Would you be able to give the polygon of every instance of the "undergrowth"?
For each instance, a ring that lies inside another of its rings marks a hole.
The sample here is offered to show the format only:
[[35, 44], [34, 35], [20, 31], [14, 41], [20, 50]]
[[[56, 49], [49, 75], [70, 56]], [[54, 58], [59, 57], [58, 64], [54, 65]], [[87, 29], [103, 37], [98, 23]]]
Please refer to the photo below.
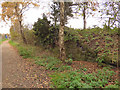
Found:
[[[54, 74], [50, 75], [52, 83], [51, 83], [53, 88], [118, 88], [119, 84], [118, 86], [118, 81], [114, 81], [112, 77], [112, 76], [116, 74], [115, 73], [114, 71], [110, 71], [109, 69], [104, 68], [100, 70], [97, 70], [96, 74], [95, 72], [93, 73], [89, 73], [87, 74], [81, 70], [82, 71], [78, 70], [80, 71], [75, 70], [77, 71], [70, 71], [61, 73], [57, 73], [55, 72]], [[114, 82], [114, 84], [109, 84], [113, 82]]]
[[21, 56], [24, 58], [32, 58], [33, 56], [33, 49], [32, 48], [28, 48], [24, 47], [18, 43], [17, 42], [9, 41], [9, 42], [11, 45], [16, 47], [17, 48], [20, 55]]
[[52, 70], [59, 71], [70, 70], [71, 68], [71, 66], [63, 64], [62, 61], [55, 57], [49, 56], [47, 56], [43, 55], [43, 56], [36, 58], [35, 59], [35, 63], [38, 65], [43, 66], [47, 69], [45, 70]]

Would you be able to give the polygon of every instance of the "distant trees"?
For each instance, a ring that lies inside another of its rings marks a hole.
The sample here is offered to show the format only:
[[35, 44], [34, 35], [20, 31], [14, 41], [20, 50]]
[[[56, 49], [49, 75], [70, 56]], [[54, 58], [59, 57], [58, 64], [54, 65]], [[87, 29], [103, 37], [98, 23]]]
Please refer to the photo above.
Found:
[[[55, 27], [58, 21], [59, 23], [60, 21], [60, 2], [53, 2], [53, 4], [51, 6], [51, 11], [52, 9], [51, 13], [51, 17], [50, 17], [54, 22]], [[73, 7], [71, 7], [73, 3], [71, 2], [64, 2], [65, 7], [64, 8], [64, 15], [65, 23], [67, 23], [67, 19], [68, 21], [69, 17], [73, 17], [72, 11], [73, 13], [72, 8]]]
[[10, 19], [12, 23], [16, 20], [17, 20], [19, 24], [19, 28], [21, 35], [22, 38], [24, 43], [27, 44], [27, 43], [26, 39], [24, 35], [22, 22], [23, 20], [23, 16], [24, 12], [30, 8], [29, 6], [31, 5], [36, 6], [38, 6], [37, 3], [33, 3], [33, 1], [31, 0], [24, 0], [24, 2], [3, 2], [2, 5], [2, 19], [5, 21], [9, 21]]
[[51, 17], [50, 17], [54, 22], [55, 27], [56, 25], [56, 24], [58, 21], [59, 13], [59, 8], [58, 10], [59, 6], [60, 5], [56, 2], [57, 3], [54, 2], [51, 6], [52, 11], [51, 12]]
[[79, 15], [82, 15], [83, 17], [83, 29], [86, 29], [86, 22], [87, 24], [86, 20], [88, 16], [89, 18], [89, 15], [95, 15], [92, 13], [98, 9], [96, 8], [100, 5], [96, 2], [78, 2], [74, 4], [76, 6], [77, 4], [77, 8], [75, 9], [75, 13]]
[[104, 7], [105, 8], [101, 8], [101, 11], [102, 15], [107, 15], [108, 20], [107, 24], [108, 23], [107, 25], [109, 30], [110, 27], [116, 27], [117, 25], [116, 21], [117, 22], [118, 22], [118, 18], [119, 6], [119, 2], [106, 2], [102, 4]]

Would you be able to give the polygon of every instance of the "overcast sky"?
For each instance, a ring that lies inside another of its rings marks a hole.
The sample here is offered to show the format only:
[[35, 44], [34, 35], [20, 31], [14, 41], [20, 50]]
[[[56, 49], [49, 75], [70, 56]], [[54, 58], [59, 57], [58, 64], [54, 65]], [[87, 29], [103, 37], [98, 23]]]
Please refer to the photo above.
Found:
[[[25, 12], [24, 17], [24, 24], [27, 25], [29, 24], [31, 27], [34, 23], [35, 22], [36, 22], [38, 18], [42, 18], [42, 14], [45, 13], [49, 13], [50, 11], [49, 5], [47, 5], [51, 2], [47, 2], [43, 1], [45, 2], [41, 3], [39, 8], [32, 8]], [[78, 28], [82, 29], [83, 27], [83, 18], [81, 16], [77, 16], [77, 18], [72, 18], [68, 20], [68, 22], [67, 26], [71, 26], [73, 28]], [[87, 28], [90, 27], [94, 26], [92, 25], [98, 25], [96, 26], [102, 27], [103, 21], [102, 19], [102, 21], [96, 17], [100, 16], [98, 15], [100, 14], [96, 14], [96, 16], [87, 18]], [[0, 33], [11, 33], [9, 31], [10, 25], [10, 24], [11, 23], [7, 24], [4, 22], [0, 21]], [[0, 6], [0, 12], [1, 14], [1, 10], [2, 10]]]

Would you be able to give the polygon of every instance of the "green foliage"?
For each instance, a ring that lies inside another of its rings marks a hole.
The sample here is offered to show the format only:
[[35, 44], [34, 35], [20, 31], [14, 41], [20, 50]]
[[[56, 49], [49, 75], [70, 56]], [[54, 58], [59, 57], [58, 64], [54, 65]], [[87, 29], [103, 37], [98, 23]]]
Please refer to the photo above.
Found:
[[13, 46], [18, 46], [19, 44], [14, 42], [11, 40], [8, 42]]
[[108, 55], [108, 53], [102, 53], [102, 55], [99, 55], [96, 60], [100, 66], [101, 64], [102, 66], [102, 62], [103, 63], [109, 64], [110, 58]]
[[59, 33], [59, 26], [51, 26], [49, 29], [50, 32], [47, 38], [48, 40], [48, 44], [49, 42], [50, 46], [51, 44], [54, 49], [55, 45], [57, 45], [58, 41], [59, 37], [58, 39]]
[[101, 63], [104, 61], [104, 58], [97, 57], [96, 61], [100, 64]]
[[[58, 22], [60, 21], [60, 2], [53, 2], [55, 3], [51, 4], [51, 17], [50, 18], [54, 21], [55, 27], [57, 23]], [[73, 17], [72, 11], [72, 7], [71, 7], [73, 3], [71, 2], [66, 2], [64, 3], [65, 5], [64, 12], [65, 18], [64, 16], [65, 22], [66, 23], [68, 22], [66, 21], [70, 18], [67, 17]]]
[[102, 48], [100, 46], [96, 48], [95, 51], [98, 52], [104, 49]]
[[83, 71], [87, 71], [87, 68], [83, 68]]
[[78, 42], [76, 41], [80, 40], [78, 35], [78, 31], [77, 31], [72, 28], [65, 27], [65, 33], [64, 31], [65, 35], [64, 41], [67, 42], [67, 41], [71, 41]]
[[34, 33], [37, 37], [38, 38], [38, 42], [36, 43], [39, 43], [46, 44], [47, 40], [46, 39], [49, 34], [49, 30], [50, 24], [49, 26], [50, 22], [50, 21], [47, 20], [47, 17], [43, 17], [43, 19], [41, 19], [39, 18], [37, 22], [34, 23], [33, 27]]
[[21, 47], [18, 47], [18, 49], [20, 56], [22, 56], [24, 58], [31, 58], [32, 56], [32, 49], [27, 49], [23, 47], [19, 46]]
[[27, 41], [27, 45], [28, 44], [34, 45], [35, 44], [37, 40], [36, 41], [37, 38], [34, 33], [36, 32], [33, 30], [25, 30], [24, 33], [25, 37]]
[[103, 26], [103, 30], [109, 30], [111, 28], [108, 28], [108, 27], [105, 23]]
[[105, 45], [106, 49], [107, 47], [111, 47], [115, 44], [113, 43], [106, 43]]
[[98, 41], [97, 43], [96, 41], [96, 45], [99, 45]]
[[[102, 70], [98, 70], [97, 73], [86, 74], [82, 72], [73, 71], [61, 73], [55, 73], [49, 76], [53, 79], [51, 79], [52, 83], [52, 86], [55, 88], [102, 88], [106, 86], [109, 82], [112, 82], [112, 76], [116, 73], [113, 71], [108, 70], [110, 69], [103, 68]], [[115, 87], [117, 88], [118, 86], [116, 83]]]
[[11, 40], [18, 41], [16, 40], [21, 40], [21, 37], [20, 32], [19, 34], [17, 30], [14, 30], [14, 26], [11, 26], [10, 30]]
[[80, 35], [81, 40], [85, 43], [83, 45], [87, 44], [87, 47], [92, 48], [95, 53], [96, 51], [97, 56], [96, 61], [102, 64], [105, 63], [105, 64], [109, 64], [116, 65], [117, 57], [118, 57], [117, 54], [113, 53], [115, 52], [119, 52], [114, 49], [118, 48], [117, 44], [118, 45], [117, 39], [118, 35], [118, 28], [110, 29], [108, 32], [108, 30], [97, 28], [99, 29], [95, 28], [92, 28], [94, 29], [90, 29], [82, 30], [78, 32]]
[[104, 88], [116, 88], [116, 90], [118, 90], [117, 87], [118, 89], [118, 85], [109, 85]]
[[47, 69], [46, 70], [50, 69], [48, 70], [54, 70], [57, 71], [55, 70], [59, 71], [70, 70], [71, 68], [71, 67], [67, 65], [63, 65], [62, 61], [54, 57], [48, 56], [42, 56], [42, 57], [35, 59], [35, 63], [41, 66], [43, 66]]
[[36, 65], [37, 64], [41, 66], [43, 66], [47, 65], [47, 64], [44, 59], [40, 59], [42, 60], [37, 61], [39, 60], [35, 61]]
[[[82, 60], [91, 61], [95, 61], [99, 62], [99, 64], [103, 62], [111, 62], [111, 53], [106, 51], [107, 49], [112, 50], [113, 46], [115, 46], [115, 44], [113, 44], [114, 38], [111, 38], [118, 34], [118, 28], [110, 29], [110, 31], [105, 30], [98, 27], [93, 28], [91, 29], [87, 29], [83, 30], [77, 29], [66, 27], [65, 26], [64, 36], [65, 34], [64, 41], [65, 41], [66, 55], [67, 57], [72, 59], [73, 60], [77, 61]], [[47, 19], [43, 18], [44, 19], [39, 19], [34, 26], [35, 29], [38, 30], [33, 32], [38, 33], [39, 31], [39, 35], [37, 36], [38, 40], [36, 40], [36, 43], [40, 43], [46, 48], [50, 48], [52, 50], [54, 48], [55, 48], [57, 55], [59, 51], [58, 48], [58, 42], [59, 26], [49, 25], [50, 24], [45, 21], [49, 21]], [[44, 29], [43, 26], [46, 27], [43, 25], [40, 24], [42, 23], [46, 23], [50, 26], [48, 28], [46, 25], [47, 29], [45, 30]], [[116, 55], [112, 56], [115, 57], [114, 60], [114, 61], [117, 60], [117, 55], [115, 56]], [[43, 33], [44, 38], [40, 38], [42, 35]], [[46, 35], [44, 32], [44, 31], [48, 32], [47, 33]], [[68, 62], [67, 59], [66, 62]], [[69, 56], [70, 54], [70, 58]]]
[[34, 33], [35, 34], [37, 38], [36, 42], [36, 46], [38, 44], [42, 44], [44, 47], [51, 46], [54, 48], [56, 44], [58, 41], [59, 26], [55, 26], [51, 25], [50, 27], [50, 21], [48, 21], [47, 17], [43, 17], [43, 19], [40, 19], [40, 17], [36, 23], [35, 22], [33, 27]]
[[110, 37], [109, 37], [104, 38], [108, 41], [112, 41], [114, 40]]
[[86, 43], [88, 41], [89, 43], [90, 40], [88, 38], [89, 35], [88, 34], [86, 35], [87, 34], [83, 35], [85, 36], [85, 39], [84, 38], [83, 36], [81, 40], [80, 35], [81, 37], [80, 33], [82, 34], [85, 34], [80, 32], [82, 32], [84, 31], [79, 31], [81, 30], [71, 28], [65, 27], [65, 38], [64, 39], [65, 43], [66, 53], [67, 57], [72, 59], [76, 61], [84, 60], [88, 61], [86, 60], [94, 60], [96, 56], [96, 53], [90, 48], [88, 48], [88, 45], [85, 45], [83, 39], [86, 40]]
[[60, 71], [71, 70], [72, 68], [73, 67], [66, 65], [62, 65], [64, 66], [59, 67], [58, 71]]
[[32, 55], [33, 51], [31, 47], [31, 49], [29, 48], [24, 47], [18, 43], [11, 41], [8, 42], [13, 46], [14, 46], [18, 49], [20, 56], [22, 56], [24, 58], [32, 58], [34, 56]]
[[57, 65], [61, 64], [62, 62], [58, 59], [57, 58], [48, 56], [49, 57], [42, 56], [44, 57], [40, 57], [37, 61], [36, 59], [35, 63], [41, 66], [45, 66], [47, 68], [45, 69], [53, 70], [58, 69]]
[[72, 64], [73, 59], [72, 61], [72, 59], [68, 59], [64, 61], [68, 64]]

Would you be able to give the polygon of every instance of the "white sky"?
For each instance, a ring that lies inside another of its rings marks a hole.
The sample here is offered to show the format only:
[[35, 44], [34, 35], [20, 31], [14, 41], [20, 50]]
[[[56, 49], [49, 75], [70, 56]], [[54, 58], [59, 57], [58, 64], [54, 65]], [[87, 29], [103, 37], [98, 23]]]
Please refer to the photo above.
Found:
[[[46, 13], [50, 12], [50, 8], [48, 6], [48, 2], [45, 2], [39, 5], [41, 6], [38, 8], [32, 8], [28, 10], [25, 14], [24, 19], [24, 24], [27, 25], [27, 24], [31, 25], [35, 24], [33, 23], [36, 22], [38, 18], [42, 18], [42, 14], [45, 13]], [[77, 19], [74, 19], [72, 18], [67, 21], [69, 22], [67, 26], [71, 26], [73, 28], [81, 28], [82, 30], [83, 26], [83, 19], [80, 15]], [[97, 18], [93, 17], [89, 17], [87, 20], [87, 28], [92, 26], [95, 25], [100, 26], [101, 27], [103, 23], [98, 22], [100, 21], [100, 19], [98, 20]], [[9, 30], [10, 26], [10, 22], [9, 25], [1, 21], [0, 22], [0, 33], [10, 33]], [[1, 14], [1, 10], [2, 10], [0, 6], [0, 12]]]

